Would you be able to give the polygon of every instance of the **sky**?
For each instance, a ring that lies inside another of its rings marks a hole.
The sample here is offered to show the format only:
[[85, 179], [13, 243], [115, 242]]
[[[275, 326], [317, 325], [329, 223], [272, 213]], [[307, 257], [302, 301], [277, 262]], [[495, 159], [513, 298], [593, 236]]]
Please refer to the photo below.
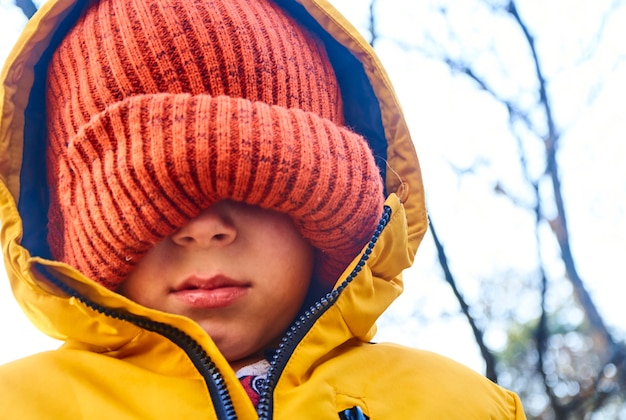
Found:
[[[531, 318], [536, 312], [537, 296], [519, 285], [518, 279], [531, 274], [536, 263], [532, 219], [508, 198], [493, 193], [494, 184], [506, 185], [522, 203], [531, 199], [527, 188], [520, 183], [518, 149], [508, 130], [506, 112], [484, 92], [477, 92], [472, 82], [451, 73], [439, 62], [399, 47], [397, 39], [408, 45], [418, 45], [425, 27], [440, 41], [450, 35], [432, 13], [433, 1], [384, 0], [384, 9], [377, 10], [379, 29], [377, 49], [400, 98], [422, 166], [430, 214], [444, 245], [459, 286], [469, 301], [485, 300], [490, 283], [510, 282], [513, 296], [519, 297], [499, 304]], [[519, 11], [529, 22], [545, 64], [559, 124], [566, 131], [558, 153], [573, 249], [579, 270], [603, 316], [615, 331], [626, 331], [626, 319], [623, 315], [624, 274], [621, 263], [626, 252], [626, 171], [624, 167], [626, 122], [622, 116], [626, 95], [626, 8], [607, 18], [600, 44], [590, 43], [609, 1], [599, 0], [519, 0]], [[431, 236], [426, 235], [413, 267], [405, 272], [406, 291], [379, 321], [378, 341], [392, 341], [441, 353], [482, 372], [483, 364], [469, 328], [437, 264]], [[524, 78], [524, 46], [519, 34], [502, 20], [491, 20], [474, 0], [461, 3], [465, 8], [449, 15], [458, 29], [475, 38], [476, 45], [492, 41], [498, 60], [476, 53], [477, 64], [500, 85], [502, 92], [513, 94], [522, 85], [533, 82]], [[59, 343], [42, 335], [27, 321], [12, 298], [6, 279], [0, 275], [0, 363], [57, 347]], [[4, 60], [26, 20], [9, 0], [0, 0], [0, 63]], [[368, 6], [363, 0], [337, 0], [332, 2], [366, 35]], [[552, 278], [561, 276], [563, 268], [558, 262], [558, 250], [546, 227], [540, 232], [546, 243], [541, 252]], [[532, 171], [542, 171], [541, 145], [527, 142]], [[555, 283], [549, 298], [556, 307], [570, 291], [565, 283]], [[505, 344], [505, 332], [494, 327], [485, 338], [496, 349]], [[593, 59], [585, 59], [583, 53], [589, 44], [596, 46]], [[483, 19], [489, 31], [471, 25]], [[491, 37], [490, 31], [498, 31], [499, 37]], [[498, 71], [503, 62], [508, 72]], [[459, 178], [459, 171], [469, 174]]]
[[[390, 75], [404, 109], [422, 165], [429, 211], [460, 287], [470, 301], [480, 300], [493, 282], [516, 281], [536, 265], [532, 218], [507, 198], [493, 193], [494, 184], [504, 185], [521, 203], [530, 202], [529, 189], [520, 184], [519, 151], [509, 131], [506, 111], [466, 79], [450, 73], [444, 65], [398, 46], [397, 39], [410, 47], [421, 42], [424, 27], [442, 44], [452, 37], [431, 12], [434, 1], [385, 0], [376, 11], [379, 20], [377, 50]], [[626, 121], [623, 117], [626, 93], [626, 11], [624, 7], [604, 18], [611, 2], [590, 0], [562, 1], [520, 0], [515, 3], [534, 36], [552, 99], [557, 123], [563, 133], [558, 155], [572, 247], [578, 270], [608, 326], [622, 333], [626, 330], [622, 297], [626, 289], [621, 262], [626, 252], [626, 169], [624, 165]], [[439, 351], [480, 370], [483, 364], [477, 358], [468, 329], [448, 288], [442, 284], [430, 237], [426, 236], [415, 266], [405, 274], [407, 290], [390, 312], [399, 316], [384, 318], [380, 324], [388, 330], [379, 336]], [[494, 19], [478, 1], [463, 1], [450, 8], [449, 19], [464, 39], [471, 39], [476, 51], [457, 51], [458, 56], [469, 55], [505, 97], [535, 83], [529, 77], [528, 50], [519, 31], [504, 18]], [[552, 233], [545, 226], [540, 233], [545, 242], [541, 250], [550, 278], [562, 277], [563, 269]], [[367, 34], [368, 6], [361, 1], [335, 0], [336, 6]], [[522, 290], [503, 305], [519, 314], [537, 314], [537, 296]], [[536, 175], [543, 170], [542, 143], [529, 141], [525, 143], [531, 169]], [[554, 282], [549, 296], [552, 306], [567, 305], [568, 284]], [[496, 329], [486, 339], [494, 349], [503, 343], [503, 332]], [[409, 321], [390, 325], [387, 320], [405, 317]], [[457, 173], [459, 167], [469, 173], [461, 179]], [[603, 30], [598, 42], [597, 33], [603, 21]], [[544, 182], [542, 194], [551, 194]], [[439, 6], [456, 2], [438, 1]], [[555, 210], [546, 208], [549, 217]], [[489, 47], [486, 54], [481, 45]]]

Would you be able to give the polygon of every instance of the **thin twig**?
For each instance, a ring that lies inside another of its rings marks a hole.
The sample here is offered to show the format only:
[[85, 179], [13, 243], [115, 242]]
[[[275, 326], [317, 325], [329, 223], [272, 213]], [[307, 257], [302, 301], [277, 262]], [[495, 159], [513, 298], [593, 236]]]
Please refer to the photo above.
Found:
[[612, 353], [615, 342], [584, 285], [583, 279], [579, 276], [571, 249], [566, 214], [562, 192], [556, 153], [560, 137], [554, 121], [551, 102], [547, 92], [547, 84], [540, 65], [540, 60], [537, 53], [533, 36], [519, 14], [514, 0], [510, 0], [508, 7], [508, 11], [523, 32], [531, 52], [535, 68], [535, 75], [538, 81], [539, 87], [540, 104], [543, 108], [547, 126], [547, 134], [544, 140], [546, 155], [546, 171], [551, 179], [557, 214], [553, 229], [557, 239], [568, 277], [574, 287], [575, 293], [591, 325], [604, 339], [610, 352]]
[[470, 309], [458, 287], [447, 262], [447, 258], [442, 244], [436, 232], [431, 218], [429, 216], [429, 227], [436, 247], [440, 265], [444, 272], [445, 279], [452, 289], [453, 292], [460, 305], [462, 311], [469, 323], [486, 365], [486, 371], [485, 376], [497, 384], [496, 360], [494, 356], [487, 346], [484, 342], [484, 333], [477, 325], [474, 319], [470, 313]]
[[37, 10], [37, 8], [33, 2], [32, 0], [15, 0], [15, 5], [21, 9], [25, 16], [29, 19], [32, 17]]

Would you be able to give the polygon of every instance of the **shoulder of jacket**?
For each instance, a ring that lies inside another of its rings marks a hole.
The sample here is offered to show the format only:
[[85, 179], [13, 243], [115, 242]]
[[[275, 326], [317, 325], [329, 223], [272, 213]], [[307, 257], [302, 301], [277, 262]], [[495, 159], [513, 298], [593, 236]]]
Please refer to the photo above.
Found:
[[[360, 367], [355, 372], [371, 384], [367, 386], [372, 390], [371, 381], [377, 382], [376, 389], [371, 395], [381, 394], [382, 406], [404, 407], [402, 415], [412, 416], [419, 412], [419, 418], [447, 418], [480, 419], [485, 418], [522, 420], [526, 418], [518, 396], [513, 392], [503, 388], [472, 369], [447, 357], [428, 351], [416, 349], [390, 343], [370, 343], [346, 349], [345, 364], [352, 365], [350, 359], [357, 360]], [[356, 377], [352, 376], [352, 381], [360, 382]]]
[[13, 361], [0, 366], [0, 418], [45, 418], [51, 413], [65, 413], [71, 417], [75, 415], [79, 416], [79, 412], [73, 412], [73, 387], [68, 379], [74, 376], [63, 370], [61, 364], [57, 363], [56, 350], [37, 354]]

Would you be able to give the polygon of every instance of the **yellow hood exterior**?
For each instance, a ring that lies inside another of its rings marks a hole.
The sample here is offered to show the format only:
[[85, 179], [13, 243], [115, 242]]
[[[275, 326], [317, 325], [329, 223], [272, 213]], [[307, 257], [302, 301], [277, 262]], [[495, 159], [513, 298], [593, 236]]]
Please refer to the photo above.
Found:
[[[59, 350], [34, 356], [0, 367], [0, 418], [172, 418], [254, 418], [258, 417], [234, 373], [206, 333], [190, 319], [147, 309], [95, 283], [67, 265], [47, 259], [45, 232], [47, 209], [43, 160], [45, 140], [40, 128], [43, 117], [43, 92], [47, 56], [87, 2], [64, 0], [51, 0], [31, 19], [2, 70], [0, 94], [0, 234], [7, 272], [15, 297], [30, 320], [43, 332], [67, 343]], [[276, 0], [284, 8], [320, 34], [326, 45], [343, 92], [347, 124], [366, 137], [385, 168], [387, 201], [391, 214], [365, 265], [345, 288], [341, 282], [353, 273], [358, 257], [337, 281], [336, 301], [324, 309], [283, 365], [266, 418], [337, 418], [338, 411], [359, 405], [371, 419], [427, 418], [524, 418], [517, 397], [465, 368], [441, 357], [396, 346], [368, 344], [375, 332], [375, 321], [402, 290], [401, 271], [410, 266], [427, 226], [423, 186], [417, 157], [402, 112], [388, 78], [373, 51], [353, 27], [325, 0]], [[211, 381], [217, 377], [232, 402], [231, 412], [213, 411]], [[64, 291], [42, 280], [46, 271], [69, 286]], [[197, 368], [209, 358], [213, 370], [202, 375]], [[433, 377], [439, 384], [433, 389]]]

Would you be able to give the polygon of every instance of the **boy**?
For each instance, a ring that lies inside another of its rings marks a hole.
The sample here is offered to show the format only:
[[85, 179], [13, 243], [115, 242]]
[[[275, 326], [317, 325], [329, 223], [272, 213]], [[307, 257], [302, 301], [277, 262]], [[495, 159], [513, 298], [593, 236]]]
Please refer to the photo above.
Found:
[[427, 225], [418, 161], [387, 77], [368, 46], [331, 6], [322, 1], [260, 0], [103, 0], [88, 2], [56, 1], [48, 2], [26, 28], [3, 73], [1, 161], [2, 237], [7, 269], [17, 299], [33, 322], [45, 332], [66, 342], [61, 349], [10, 363], [0, 369], [1, 418], [373, 418], [524, 418], [518, 398], [464, 367], [436, 355], [391, 345], [371, 344], [375, 320], [402, 290], [401, 271], [410, 265]]

